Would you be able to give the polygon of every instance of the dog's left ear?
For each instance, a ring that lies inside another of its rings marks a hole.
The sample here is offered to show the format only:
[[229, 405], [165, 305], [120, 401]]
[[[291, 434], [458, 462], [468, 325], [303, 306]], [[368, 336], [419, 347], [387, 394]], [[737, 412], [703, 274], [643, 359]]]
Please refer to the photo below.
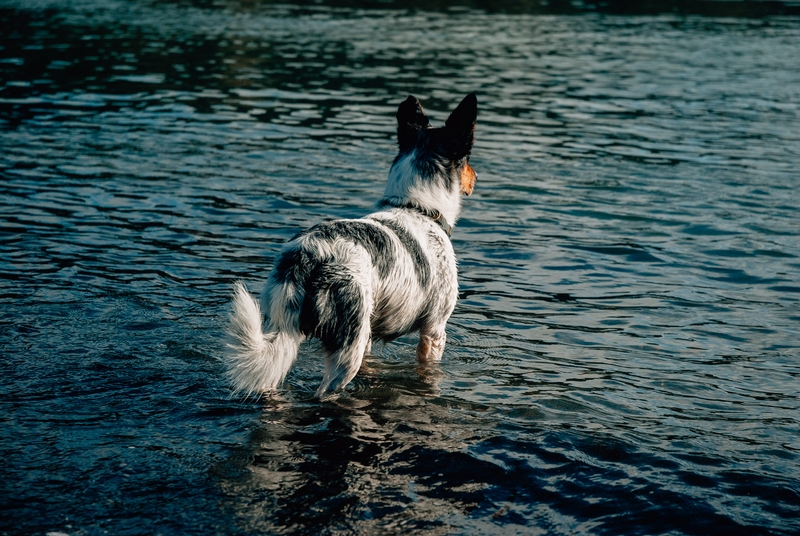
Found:
[[429, 121], [418, 99], [409, 95], [405, 101], [399, 105], [397, 113], [398, 128], [397, 132], [399, 149], [403, 151], [414, 145], [417, 140], [417, 135], [419, 131], [428, 128]]
[[474, 140], [474, 133], [477, 116], [477, 98], [475, 93], [471, 93], [465, 97], [455, 110], [451, 114], [445, 123], [445, 127], [449, 133], [448, 149], [451, 154], [449, 156], [454, 160], [458, 160], [466, 156], [470, 153]]

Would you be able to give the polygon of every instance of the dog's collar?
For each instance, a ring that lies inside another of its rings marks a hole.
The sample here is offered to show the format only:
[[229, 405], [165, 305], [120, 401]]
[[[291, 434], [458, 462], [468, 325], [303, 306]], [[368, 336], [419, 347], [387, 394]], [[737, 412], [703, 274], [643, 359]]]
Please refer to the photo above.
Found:
[[449, 224], [444, 216], [441, 212], [437, 211], [435, 215], [430, 216], [434, 221], [440, 225], [447, 235], [449, 237], [451, 237], [453, 229], [453, 226]]
[[381, 207], [390, 206], [396, 208], [401, 208], [413, 210], [425, 216], [430, 218], [441, 226], [449, 238], [452, 234], [453, 226], [449, 223], [441, 212], [437, 210], [431, 210], [420, 206], [415, 203], [411, 202], [400, 203], [392, 201], [391, 199], [382, 199], [377, 206]]

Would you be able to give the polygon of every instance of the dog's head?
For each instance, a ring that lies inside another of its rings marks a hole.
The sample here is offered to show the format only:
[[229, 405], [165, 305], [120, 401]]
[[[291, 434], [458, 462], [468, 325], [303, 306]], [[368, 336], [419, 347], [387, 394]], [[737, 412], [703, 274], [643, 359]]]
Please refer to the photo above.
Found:
[[469, 196], [473, 191], [477, 175], [469, 164], [469, 158], [474, 140], [474, 133], [477, 116], [477, 96], [473, 93], [466, 96], [458, 106], [450, 115], [443, 127], [432, 128], [419, 100], [410, 95], [399, 107], [397, 114], [398, 125], [397, 133], [399, 152], [396, 163], [413, 152], [415, 167], [421, 178], [433, 178], [444, 171], [448, 179], [458, 181], [460, 192]]
[[462, 194], [471, 195], [478, 176], [469, 164], [470, 154], [474, 140], [474, 133], [477, 114], [477, 99], [474, 93], [466, 96], [456, 109], [452, 112], [443, 127], [432, 128], [419, 100], [410, 95], [399, 107], [397, 112], [399, 153], [392, 164], [385, 192], [379, 206], [413, 207], [427, 214], [441, 216], [451, 229], [459, 215]]

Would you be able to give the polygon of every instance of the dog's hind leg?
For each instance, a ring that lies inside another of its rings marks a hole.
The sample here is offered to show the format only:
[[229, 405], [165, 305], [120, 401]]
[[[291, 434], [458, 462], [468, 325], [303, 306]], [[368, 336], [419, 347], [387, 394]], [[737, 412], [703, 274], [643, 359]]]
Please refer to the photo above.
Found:
[[364, 357], [371, 345], [371, 331], [370, 318], [372, 311], [372, 298], [370, 288], [362, 281], [357, 281], [357, 274], [341, 266], [325, 265], [319, 268], [315, 278], [319, 283], [311, 299], [313, 311], [308, 311], [308, 317], [317, 320], [313, 335], [320, 339], [328, 353], [325, 363], [325, 371], [322, 382], [315, 395], [320, 396], [328, 389], [337, 390], [345, 387], [355, 376], [359, 370]]
[[366, 337], [360, 336], [353, 344], [347, 345], [327, 356], [325, 366], [325, 373], [322, 381], [315, 395], [320, 397], [326, 390], [330, 389], [335, 391], [344, 388], [356, 375], [360, 368], [367, 350], [369, 342], [369, 333], [367, 329]]
[[420, 339], [417, 348], [417, 358], [420, 363], [424, 363], [428, 362], [441, 360], [445, 346], [446, 340], [445, 324], [438, 326], [422, 326], [420, 333]]

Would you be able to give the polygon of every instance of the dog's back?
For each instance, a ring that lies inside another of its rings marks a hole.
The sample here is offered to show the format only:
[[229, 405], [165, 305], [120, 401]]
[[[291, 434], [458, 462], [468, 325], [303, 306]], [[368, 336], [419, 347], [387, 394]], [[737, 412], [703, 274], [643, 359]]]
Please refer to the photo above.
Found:
[[235, 390], [249, 394], [273, 389], [282, 382], [297, 355], [297, 347], [306, 338], [318, 338], [327, 352], [325, 375], [316, 395], [342, 388], [354, 378], [373, 340], [388, 341], [412, 331], [421, 331], [416, 357], [422, 361], [440, 359], [446, 339], [445, 326], [457, 300], [457, 276], [455, 258], [448, 236], [459, 214], [461, 193], [470, 194], [476, 177], [468, 163], [477, 111], [476, 97], [469, 94], [440, 129], [431, 128], [418, 100], [410, 96], [398, 109], [398, 140], [400, 151], [390, 171], [386, 191], [378, 206], [384, 209], [359, 220], [338, 220], [320, 224], [292, 238], [278, 257], [262, 296], [266, 333], [261, 332], [261, 308], [240, 284], [236, 289], [230, 332], [233, 337], [227, 371]]

